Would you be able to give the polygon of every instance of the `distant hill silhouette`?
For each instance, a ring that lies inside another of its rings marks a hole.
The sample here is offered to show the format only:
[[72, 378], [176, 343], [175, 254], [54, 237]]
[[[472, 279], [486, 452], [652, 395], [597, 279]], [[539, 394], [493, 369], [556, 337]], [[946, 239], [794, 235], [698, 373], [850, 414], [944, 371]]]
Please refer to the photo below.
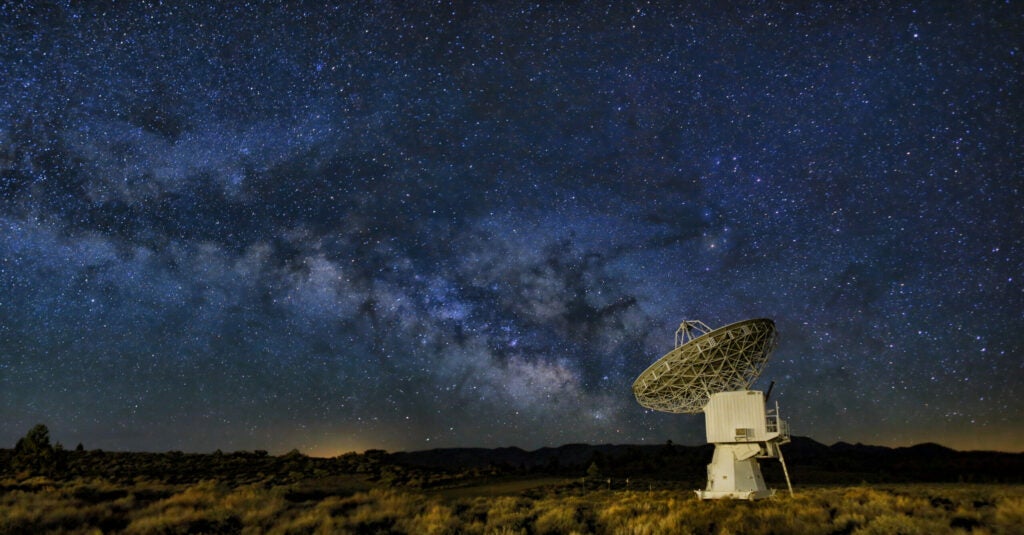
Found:
[[[914, 482], [1024, 482], [1024, 454], [987, 451], [958, 451], [933, 443], [895, 448], [841, 442], [828, 446], [806, 437], [794, 437], [782, 448], [792, 479], [803, 483]], [[602, 445], [570, 444], [555, 448], [547, 447], [532, 451], [515, 448], [453, 448], [391, 453], [388, 460], [397, 464], [418, 468], [451, 470], [470, 469], [487, 469], [500, 471], [543, 472], [562, 475], [580, 475], [594, 461], [607, 476], [704, 481], [714, 445], [684, 446], [672, 444], [654, 445]], [[767, 479], [782, 481], [781, 466], [776, 460], [765, 460], [760, 463]]]
[[[705, 486], [707, 463], [711, 461], [714, 445], [682, 446], [669, 443], [658, 445], [603, 445], [571, 444], [528, 451], [516, 447], [492, 448], [451, 448], [389, 453], [379, 449], [347, 454], [332, 458], [312, 458], [295, 451], [273, 457], [262, 451], [202, 454], [176, 452], [156, 453], [108, 452], [78, 448], [74, 452], [52, 447], [34, 450], [23, 445], [20, 449], [0, 449], [0, 478], [42, 475], [58, 479], [101, 477], [117, 481], [131, 481], [138, 477], [174, 483], [188, 483], [210, 478], [244, 483], [269, 482], [282, 485], [310, 478], [322, 478], [352, 474], [372, 482], [420, 487], [453, 485], [466, 479], [527, 475], [546, 475], [581, 478], [589, 473], [604, 478], [683, 482], [696, 488]], [[830, 447], [805, 437], [796, 437], [782, 448], [794, 484], [835, 484], [919, 482], [965, 482], [1024, 483], [1024, 454], [987, 451], [957, 451], [932, 443], [896, 448], [839, 442]], [[760, 462], [767, 482], [780, 487], [783, 481], [781, 466], [775, 459]]]

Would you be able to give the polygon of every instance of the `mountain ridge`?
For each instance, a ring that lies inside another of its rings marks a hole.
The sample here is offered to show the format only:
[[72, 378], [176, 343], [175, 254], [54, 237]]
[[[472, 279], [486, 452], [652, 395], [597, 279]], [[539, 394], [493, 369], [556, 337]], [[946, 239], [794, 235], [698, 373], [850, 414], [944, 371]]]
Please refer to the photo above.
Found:
[[[828, 446], [808, 437], [796, 436], [781, 448], [791, 474], [801, 475], [811, 482], [827, 483], [868, 481], [883, 482], [921, 481], [926, 482], [988, 481], [1024, 482], [1024, 454], [979, 450], [960, 451], [929, 442], [909, 446], [891, 447], [840, 442]], [[668, 443], [660, 445], [568, 444], [556, 447], [544, 447], [530, 451], [515, 447], [489, 448], [446, 448], [388, 453], [388, 459], [397, 464], [420, 469], [462, 470], [472, 469], [499, 472], [540, 472], [564, 475], [581, 472], [594, 463], [605, 474], [618, 477], [693, 478], [702, 479], [714, 448], [711, 444], [687, 446]], [[781, 471], [779, 463], [769, 459], [760, 462], [766, 477], [771, 478]]]

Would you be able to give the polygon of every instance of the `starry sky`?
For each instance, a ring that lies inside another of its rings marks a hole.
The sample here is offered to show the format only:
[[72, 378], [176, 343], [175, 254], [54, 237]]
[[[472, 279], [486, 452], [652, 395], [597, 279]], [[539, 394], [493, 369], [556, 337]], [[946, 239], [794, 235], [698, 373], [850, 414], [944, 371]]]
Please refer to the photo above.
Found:
[[456, 446], [536, 448], [571, 443], [704, 443], [704, 417], [647, 412], [629, 389], [635, 376], [672, 348], [674, 331], [682, 320], [699, 319], [714, 327], [754, 317], [774, 318], [780, 342], [756, 387], [772, 391], [794, 433], [816, 439], [896, 446], [932, 441], [960, 449], [1020, 450], [1024, 430], [1024, 145], [1021, 134], [1024, 12], [1019, 2], [853, 4], [693, 2], [690, 6], [615, 3], [358, 3], [348, 4], [141, 2], [0, 2], [0, 447], [10, 447], [38, 422], [67, 447], [157, 451], [269, 450], [328, 455], [370, 448], [409, 450]]

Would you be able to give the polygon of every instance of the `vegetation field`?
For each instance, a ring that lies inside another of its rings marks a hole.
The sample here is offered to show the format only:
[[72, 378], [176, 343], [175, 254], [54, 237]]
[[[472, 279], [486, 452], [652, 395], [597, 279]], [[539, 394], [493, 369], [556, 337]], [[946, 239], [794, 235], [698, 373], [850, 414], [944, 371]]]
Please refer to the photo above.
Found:
[[966, 484], [923, 484], [798, 488], [794, 498], [782, 493], [775, 498], [756, 502], [726, 501], [698, 501], [689, 489], [635, 490], [584, 489], [578, 482], [523, 481], [478, 486], [479, 496], [466, 487], [459, 492], [421, 491], [374, 486], [362, 491], [350, 481], [298, 482], [284, 485], [244, 484], [235, 486], [215, 479], [185, 485], [146, 481], [116, 483], [101, 479], [53, 480], [37, 477], [20, 481], [0, 480], [0, 533], [122, 533], [141, 534], [194, 533], [435, 533], [504, 534], [587, 533], [628, 534], [686, 533], [932, 534], [937, 533], [1024, 533], [1024, 487], [1016, 485]]
[[[295, 451], [276, 457], [261, 451], [207, 454], [108, 452], [50, 445], [47, 427], [39, 424], [10, 450], [0, 449], [0, 534], [84, 533], [171, 534], [197, 533], [306, 534], [322, 533], [499, 534], [597, 533], [602, 534], [720, 533], [753, 534], [1024, 534], [1024, 455], [989, 452], [955, 452], [930, 444], [899, 450], [851, 445], [792, 444], [795, 496], [782, 492], [772, 499], [757, 501], [699, 501], [692, 490], [703, 484], [710, 450], [702, 448], [569, 445], [530, 452], [514, 449], [457, 449], [391, 454], [377, 449], [330, 458], [312, 458]], [[768, 484], [785, 488], [776, 466], [765, 462]], [[916, 480], [892, 481], [909, 475]]]

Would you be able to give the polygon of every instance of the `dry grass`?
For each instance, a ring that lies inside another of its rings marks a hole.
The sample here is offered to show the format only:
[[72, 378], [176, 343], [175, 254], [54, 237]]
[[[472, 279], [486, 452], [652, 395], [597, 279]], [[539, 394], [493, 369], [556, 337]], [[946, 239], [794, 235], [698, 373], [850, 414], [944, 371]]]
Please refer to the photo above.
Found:
[[125, 485], [99, 480], [78, 480], [61, 483], [38, 479], [21, 481], [0, 481], [0, 533], [193, 533], [198, 532], [296, 534], [330, 533], [501, 534], [585, 533], [640, 535], [667, 533], [814, 533], [886, 534], [942, 533], [1021, 534], [1024, 523], [1024, 487], [1007, 485], [925, 485], [826, 487], [799, 490], [795, 497], [784, 496], [760, 502], [698, 501], [690, 491], [582, 491], [577, 487], [557, 486], [525, 496], [450, 496], [399, 491], [385, 488], [313, 497], [294, 497], [294, 486], [245, 485], [233, 487], [214, 480], [185, 486], [145, 482]]

